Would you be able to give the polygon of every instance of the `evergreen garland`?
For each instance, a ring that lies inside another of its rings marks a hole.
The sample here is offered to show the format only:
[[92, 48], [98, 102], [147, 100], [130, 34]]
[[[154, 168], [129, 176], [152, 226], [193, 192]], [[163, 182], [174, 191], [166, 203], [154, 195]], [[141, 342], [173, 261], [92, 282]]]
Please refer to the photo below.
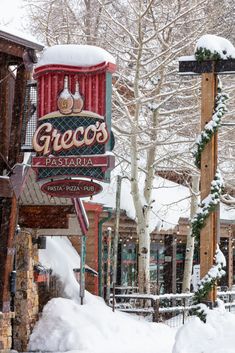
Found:
[[217, 247], [215, 255], [215, 263], [205, 276], [204, 276], [198, 284], [198, 289], [194, 294], [194, 304], [198, 304], [202, 302], [210, 291], [214, 286], [218, 280], [219, 279], [225, 274], [225, 272], [222, 268], [226, 266], [226, 261], [224, 256], [219, 247], [217, 243]]
[[[197, 48], [195, 52], [195, 56], [196, 60], [200, 63], [207, 60], [213, 60], [218, 61], [216, 60], [221, 60], [222, 58], [219, 52], [216, 51], [216, 50], [212, 52], [208, 49], [206, 48], [201, 47]], [[227, 51], [225, 50], [224, 49], [223, 54], [227, 57], [225, 58], [230, 59], [233, 58], [229, 55], [227, 55]]]
[[218, 92], [216, 97], [214, 113], [213, 114], [211, 121], [205, 125], [204, 129], [198, 137], [196, 141], [197, 150], [193, 153], [195, 160], [195, 164], [200, 170], [201, 160], [201, 154], [205, 147], [207, 143], [211, 140], [212, 136], [216, 133], [221, 124], [221, 120], [227, 110], [225, 103], [228, 98], [227, 94], [222, 93], [222, 89], [220, 83], [218, 86]]
[[[225, 273], [222, 268], [225, 266], [225, 259], [217, 244], [217, 248], [215, 256], [215, 264], [201, 280], [198, 285], [198, 289], [194, 295], [194, 304], [196, 305], [191, 314], [197, 315], [204, 323], [206, 320], [206, 313], [202, 306], [198, 305], [204, 301], [208, 294], [216, 284], [217, 280], [221, 278]], [[194, 217], [191, 221], [192, 231], [192, 236], [196, 237], [197, 244], [199, 244], [200, 238], [200, 231], [205, 225], [206, 220], [209, 216], [211, 212], [215, 211], [220, 201], [220, 196], [223, 189], [223, 182], [219, 171], [217, 170], [214, 179], [211, 183], [211, 192], [199, 205], [199, 209]], [[210, 122], [205, 125], [204, 129], [199, 136], [196, 141], [197, 150], [194, 154], [195, 160], [195, 164], [199, 169], [201, 166], [201, 155], [206, 145], [217, 131], [221, 123], [221, 119], [227, 110], [224, 102], [228, 99], [227, 95], [222, 93], [222, 88], [219, 80], [218, 88], [218, 92], [216, 97], [214, 113]], [[206, 49], [199, 48], [195, 54], [198, 61], [208, 59], [216, 60], [221, 58], [219, 57], [210, 57], [211, 53], [208, 53]]]
[[192, 230], [192, 236], [196, 238], [197, 243], [199, 241], [200, 233], [201, 229], [205, 226], [205, 222], [211, 212], [215, 211], [216, 208], [220, 201], [220, 196], [222, 192], [223, 188], [223, 181], [222, 179], [219, 171], [217, 171], [214, 179], [211, 183], [211, 192], [199, 205], [199, 209], [194, 217], [191, 222]]

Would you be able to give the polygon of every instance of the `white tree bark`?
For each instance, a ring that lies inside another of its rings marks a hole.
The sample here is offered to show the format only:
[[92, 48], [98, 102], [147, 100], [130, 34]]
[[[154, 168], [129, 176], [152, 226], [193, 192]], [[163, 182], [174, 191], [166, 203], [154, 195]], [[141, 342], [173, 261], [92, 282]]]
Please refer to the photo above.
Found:
[[[186, 251], [184, 268], [184, 272], [182, 290], [185, 294], [185, 292], [190, 292], [190, 288], [192, 272], [193, 265], [194, 249], [194, 238], [192, 235], [192, 231], [190, 226], [187, 236]], [[197, 211], [199, 198], [199, 188], [200, 176], [198, 175], [192, 175], [192, 179], [191, 198], [191, 207], [190, 218], [192, 219]]]

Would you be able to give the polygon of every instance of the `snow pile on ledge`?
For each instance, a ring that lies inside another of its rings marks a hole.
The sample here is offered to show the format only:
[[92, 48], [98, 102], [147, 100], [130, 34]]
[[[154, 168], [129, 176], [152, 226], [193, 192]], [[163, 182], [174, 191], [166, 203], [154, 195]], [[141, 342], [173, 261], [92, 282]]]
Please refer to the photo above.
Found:
[[66, 352], [72, 350], [83, 353], [171, 353], [174, 342], [175, 331], [163, 324], [152, 323], [141, 321], [126, 314], [119, 312], [114, 312], [101, 301], [97, 299], [96, 301], [82, 306], [69, 299], [59, 298], [54, 298], [44, 308], [42, 316], [40, 320], [36, 325], [30, 339], [29, 350], [36, 351]]
[[97, 65], [104, 62], [109, 62], [115, 64], [115, 58], [105, 50], [99, 47], [87, 45], [80, 45], [68, 44], [66, 45], [56, 45], [45, 49], [36, 67], [40, 67], [46, 65], [53, 64], [73, 66], [85, 66], [85, 67]]
[[200, 49], [205, 49], [209, 50], [212, 54], [219, 54], [221, 58], [222, 59], [235, 58], [235, 48], [230, 41], [222, 37], [214, 35], [207, 34], [205, 35], [201, 36], [196, 45], [196, 50]]
[[179, 329], [176, 335], [176, 341], [173, 349], [173, 353], [234, 353], [235, 349], [235, 315], [225, 311], [223, 304], [220, 304], [220, 307], [216, 309], [207, 311], [207, 320], [205, 324], [197, 317], [192, 318], [191, 320]]

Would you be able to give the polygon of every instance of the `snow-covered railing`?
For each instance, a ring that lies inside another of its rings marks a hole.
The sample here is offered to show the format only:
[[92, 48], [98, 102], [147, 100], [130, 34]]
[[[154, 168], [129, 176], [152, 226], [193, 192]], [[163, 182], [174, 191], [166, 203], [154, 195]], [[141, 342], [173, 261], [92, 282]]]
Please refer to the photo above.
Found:
[[[157, 322], [165, 322], [171, 326], [178, 326], [184, 323], [186, 318], [189, 314], [190, 310], [194, 309], [193, 301], [194, 293], [182, 294], [163, 294], [157, 295], [132, 293], [134, 294], [115, 294], [115, 308], [121, 311], [133, 314], [142, 315], [149, 315], [152, 317], [152, 321]], [[230, 312], [235, 306], [235, 291], [225, 291], [227, 292], [218, 291], [216, 296], [220, 299], [224, 301], [225, 308], [227, 308]], [[111, 296], [111, 302], [112, 300], [112, 294]]]

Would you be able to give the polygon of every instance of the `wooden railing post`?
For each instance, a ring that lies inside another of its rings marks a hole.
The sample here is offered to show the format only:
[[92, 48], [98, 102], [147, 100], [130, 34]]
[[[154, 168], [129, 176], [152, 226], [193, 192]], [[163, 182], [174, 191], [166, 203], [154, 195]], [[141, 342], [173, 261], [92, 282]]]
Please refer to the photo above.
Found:
[[153, 322], [159, 322], [159, 299], [155, 299], [154, 301], [153, 299], [153, 305], [152, 303], [154, 311], [153, 318]]

